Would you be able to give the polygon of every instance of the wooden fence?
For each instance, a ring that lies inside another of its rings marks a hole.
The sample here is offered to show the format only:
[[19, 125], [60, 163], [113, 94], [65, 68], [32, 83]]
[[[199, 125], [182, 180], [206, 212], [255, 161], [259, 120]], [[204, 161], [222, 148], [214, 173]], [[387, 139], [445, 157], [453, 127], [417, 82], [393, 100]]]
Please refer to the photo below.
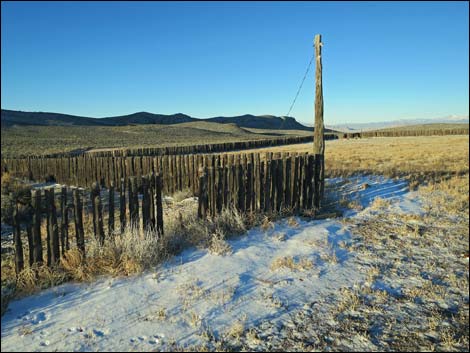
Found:
[[[154, 230], [157, 237], [163, 235], [162, 180], [160, 174], [142, 175], [142, 187], [140, 193], [137, 187], [136, 178], [130, 177], [127, 182], [121, 180], [122, 185], [117, 199], [113, 182], [107, 191], [101, 190], [98, 183], [94, 183], [93, 187], [89, 190], [71, 187], [61, 187], [60, 193], [56, 193], [54, 188], [33, 189], [26, 203], [20, 204], [18, 200], [14, 200], [13, 211], [13, 237], [15, 248], [15, 266], [18, 274], [24, 267], [23, 244], [21, 234], [23, 229], [26, 233], [27, 243], [29, 250], [29, 264], [44, 263], [43, 250], [46, 250], [46, 262], [48, 266], [54, 266], [65, 253], [73, 245], [85, 255], [85, 244], [84, 213], [92, 220], [94, 238], [102, 245], [107, 237], [113, 237], [116, 231], [123, 232], [127, 224], [139, 228], [141, 223], [143, 230]], [[47, 238], [44, 245], [41, 234], [41, 226], [45, 221]], [[116, 209], [119, 209], [119, 229], [116, 229]], [[74, 230], [75, 239], [69, 236], [69, 231], [72, 226]], [[142, 201], [139, 203], [139, 193]], [[19, 213], [19, 206], [23, 208]], [[105, 219], [107, 223], [105, 232]]]
[[[244, 150], [257, 148], [270, 147], [301, 143], [305, 143], [313, 141], [313, 136], [288, 136], [272, 139], [265, 139], [246, 141], [229, 142], [209, 144], [202, 144], [187, 146], [146, 147], [136, 148], [115, 149], [104, 151], [90, 151], [85, 153], [95, 157], [114, 156], [157, 156], [170, 155], [203, 154]], [[334, 138], [334, 136], [328, 136], [325, 138]]]
[[237, 209], [240, 213], [251, 212], [262, 212], [266, 213], [277, 212], [286, 209], [297, 211], [301, 209], [318, 209], [320, 205], [320, 189], [322, 181], [319, 173], [316, 172], [315, 156], [306, 154], [291, 156], [284, 155], [280, 158], [273, 158], [273, 153], [268, 153], [263, 161], [258, 154], [244, 155], [243, 163], [221, 166], [201, 167], [199, 176], [198, 207], [198, 216], [204, 218], [208, 215], [218, 215], [223, 209], [231, 207]]
[[[186, 155], [166, 156], [95, 157], [87, 156], [52, 158], [2, 159], [2, 168], [14, 176], [39, 182], [50, 181], [55, 181], [62, 184], [90, 188], [94, 182], [98, 181], [102, 187], [110, 188], [112, 181], [119, 191], [121, 187], [120, 179], [127, 181], [130, 176], [136, 176], [138, 188], [142, 188], [142, 180], [141, 176], [153, 173], [158, 173], [163, 177], [164, 192], [170, 195], [177, 191], [189, 189], [195, 196], [199, 189], [198, 171], [200, 167], [229, 167], [233, 164], [237, 165], [253, 159], [258, 153], [210, 155]], [[273, 158], [283, 158], [294, 153], [275, 153]], [[264, 160], [273, 155], [269, 153], [263, 153], [259, 158]]]
[[[183, 146], [148, 147], [132, 148], [114, 148], [98, 150], [82, 150], [49, 154], [41, 154], [39, 150], [35, 157], [49, 158], [66, 157], [82, 155], [90, 155], [95, 157], [124, 156], [151, 156], [174, 155], [226, 152], [285, 145], [312, 142], [313, 136], [284, 136], [278, 138], [262, 139], [245, 141], [227, 142], [222, 143], [202, 144]], [[324, 139], [338, 139], [337, 134], [331, 133], [326, 133]], [[24, 158], [31, 157], [31, 155], [19, 155], [15, 158]]]
[[381, 131], [371, 131], [359, 132], [341, 133], [338, 135], [344, 138], [359, 138], [382, 137], [395, 137], [418, 136], [433, 136], [456, 135], [469, 135], [469, 127], [468, 127], [456, 128], [430, 129], [426, 129], [418, 130], [420, 129]]
[[[158, 173], [140, 174], [140, 187], [136, 176], [121, 178], [118, 185], [112, 179], [109, 183], [108, 190], [101, 190], [99, 183], [95, 181], [88, 191], [74, 187], [61, 187], [60, 193], [56, 195], [54, 189], [32, 190], [30, 200], [25, 206], [27, 211], [19, 218], [18, 201], [14, 206], [14, 240], [16, 252], [16, 268], [19, 273], [24, 267], [21, 228], [25, 229], [29, 248], [29, 264], [43, 262], [43, 247], [41, 235], [41, 223], [45, 219], [47, 236], [45, 247], [47, 251], [47, 265], [54, 266], [73, 243], [85, 255], [85, 235], [83, 217], [84, 209], [92, 221], [93, 233], [99, 244], [103, 244], [106, 237], [112, 237], [115, 231], [123, 232], [127, 224], [154, 230], [157, 237], [163, 234], [163, 219], [162, 196], [164, 192], [164, 176]], [[241, 214], [254, 212], [269, 213], [288, 209], [294, 212], [305, 209], [317, 210], [320, 206], [322, 178], [316, 167], [315, 155], [278, 153], [254, 153], [223, 156], [211, 155], [198, 164], [194, 175], [175, 173], [184, 177], [172, 181], [175, 189], [179, 182], [198, 181], [192, 185], [197, 188], [194, 194], [198, 197], [198, 218], [215, 217], [225, 209], [230, 208], [238, 210]], [[75, 240], [69, 238], [69, 227], [74, 226]], [[181, 160], [180, 156], [174, 156], [175, 160]], [[117, 222], [121, 229], [115, 230]]]

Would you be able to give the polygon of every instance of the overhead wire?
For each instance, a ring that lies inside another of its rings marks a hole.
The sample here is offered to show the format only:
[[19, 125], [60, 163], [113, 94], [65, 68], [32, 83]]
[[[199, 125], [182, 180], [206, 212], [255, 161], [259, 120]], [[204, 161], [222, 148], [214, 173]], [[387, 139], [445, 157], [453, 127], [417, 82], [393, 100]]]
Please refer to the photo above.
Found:
[[307, 68], [300, 85], [293, 101], [290, 107], [286, 116], [289, 116], [290, 112], [291, 112], [293, 107], [294, 107], [296, 101], [301, 90], [305, 80], [309, 71], [314, 58], [314, 55], [312, 55], [312, 57], [309, 63]]

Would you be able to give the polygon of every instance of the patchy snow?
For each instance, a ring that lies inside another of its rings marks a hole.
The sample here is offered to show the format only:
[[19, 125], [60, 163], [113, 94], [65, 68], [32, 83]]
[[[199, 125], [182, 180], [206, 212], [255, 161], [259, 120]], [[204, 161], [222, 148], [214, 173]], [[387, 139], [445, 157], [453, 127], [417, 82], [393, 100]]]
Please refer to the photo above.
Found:
[[[268, 230], [253, 228], [243, 236], [228, 240], [233, 252], [225, 256], [212, 255], [206, 250], [190, 248], [155, 270], [130, 278], [103, 278], [91, 284], [65, 284], [22, 299], [11, 302], [1, 322], [2, 351], [97, 351], [133, 351], [164, 350], [171, 341], [183, 345], [200, 343], [206, 330], [218, 335], [227, 332], [234, 323], [244, 319], [244, 327], [250, 327], [267, 320], [279, 325], [294, 311], [338, 291], [341, 287], [351, 286], [363, 280], [365, 275], [364, 264], [346, 249], [351, 236], [339, 219], [309, 220], [297, 218], [298, 225], [290, 226], [286, 220], [278, 221]], [[377, 196], [392, 201], [392, 206], [405, 212], [420, 213], [420, 207], [413, 192], [409, 192], [406, 181], [373, 176], [329, 180], [329, 189], [335, 189], [338, 195], [354, 195], [365, 209], [360, 211], [348, 210], [344, 215], [350, 217], [366, 217], [368, 212], [374, 212], [368, 206]], [[297, 270], [286, 268], [271, 269], [273, 259], [290, 256], [296, 261], [306, 259], [313, 264], [312, 268]]]

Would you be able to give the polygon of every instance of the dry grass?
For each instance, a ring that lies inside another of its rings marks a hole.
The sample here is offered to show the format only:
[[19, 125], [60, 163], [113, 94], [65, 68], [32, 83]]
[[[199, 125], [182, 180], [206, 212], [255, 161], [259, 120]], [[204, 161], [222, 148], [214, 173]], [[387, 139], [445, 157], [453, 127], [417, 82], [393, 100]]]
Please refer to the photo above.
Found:
[[389, 205], [390, 207], [390, 201], [382, 198], [380, 197], [376, 197], [370, 206], [373, 209], [383, 209], [388, 207]]
[[[71, 242], [71, 250], [67, 252], [56, 267], [50, 268], [44, 265], [37, 268], [30, 268], [25, 260], [25, 269], [17, 282], [12, 253], [2, 256], [2, 314], [11, 298], [30, 294], [45, 288], [51, 287], [67, 281], [93, 281], [98, 275], [127, 276], [140, 273], [161, 263], [191, 246], [206, 249], [213, 254], [222, 255], [230, 254], [232, 250], [227, 241], [228, 238], [242, 234], [249, 228], [264, 223], [260, 214], [250, 213], [242, 215], [234, 209], [225, 209], [213, 219], [202, 220], [197, 218], [197, 202], [193, 200], [189, 202], [174, 202], [164, 210], [164, 236], [159, 238], [154, 231], [142, 231], [142, 224], [137, 228], [128, 226], [122, 234], [118, 231], [120, 225], [116, 223], [116, 230], [112, 237], [106, 236], [104, 245], [101, 247], [93, 235], [92, 215], [85, 213], [84, 222], [86, 258], [76, 249], [74, 229], [73, 225], [69, 225], [69, 238]], [[46, 225], [44, 221], [41, 227], [41, 233], [43, 240], [44, 263], [46, 263]], [[24, 258], [28, 259], [28, 246], [24, 243]], [[265, 223], [272, 227], [273, 223], [266, 217]], [[107, 220], [104, 219], [104, 230], [107, 235]], [[281, 215], [273, 214], [269, 216], [274, 220]], [[184, 191], [180, 198], [185, 199]]]
[[291, 227], [295, 228], [299, 226], [299, 224], [296, 218], [294, 217], [290, 217], [287, 222], [287, 224]]
[[19, 213], [20, 219], [24, 217], [26, 209], [24, 205], [28, 203], [30, 199], [30, 187], [22, 182], [16, 178], [12, 177], [8, 172], [2, 172], [1, 177], [1, 222], [4, 223], [11, 224], [13, 215], [14, 203], [15, 199], [19, 201]]
[[271, 239], [275, 242], [282, 242], [286, 240], [286, 234], [282, 232], [277, 232], [273, 234], [272, 233]]
[[[465, 135], [445, 136], [392, 137], [355, 139], [347, 140], [326, 140], [325, 157], [325, 168], [327, 176], [331, 177], [340, 176], [348, 176], [356, 174], [378, 174], [392, 177], [403, 176], [418, 178], [433, 176], [438, 177], [450, 174], [458, 174], [462, 175], [469, 172], [469, 136]], [[313, 143], [298, 144], [241, 151], [243, 153], [254, 151], [259, 152], [286, 152], [311, 153], [313, 149]]]
[[312, 261], [308, 259], [303, 257], [297, 260], [296, 260], [291, 256], [287, 256], [285, 257], [281, 257], [274, 259], [270, 266], [271, 270], [275, 271], [283, 268], [287, 268], [294, 271], [304, 271], [312, 269], [313, 265]]
[[227, 329], [224, 336], [233, 339], [238, 340], [244, 331], [245, 329], [245, 324], [247, 319], [247, 315], [245, 314], [235, 322]]
[[182, 305], [183, 310], [186, 311], [190, 308], [199, 300], [210, 295], [210, 291], [202, 286], [200, 281], [196, 277], [196, 279], [186, 282], [180, 285], [177, 290], [178, 294], [179, 294]]
[[[418, 194], [426, 211], [424, 215], [393, 212], [386, 201], [377, 200], [368, 219], [352, 219], [343, 223], [352, 227], [351, 251], [355, 252], [361, 264], [366, 266], [364, 279], [352, 286], [343, 288], [332, 296], [319, 298], [311, 315], [305, 315], [305, 308], [299, 311], [303, 316], [290, 315], [292, 319], [278, 331], [262, 328], [266, 324], [270, 324], [270, 319], [251, 327], [245, 327], [238, 322], [234, 323], [233, 332], [207, 345], [206, 349], [215, 350], [218, 344], [231, 351], [326, 351], [468, 351], [469, 344], [468, 275], [469, 215], [469, 184], [468, 175], [448, 179], [429, 181], [427, 185], [419, 187]], [[272, 268], [277, 269], [287, 268], [295, 270], [298, 262], [290, 256], [273, 260]], [[278, 308], [283, 307], [273, 295], [268, 295], [263, 299]], [[312, 241], [309, 245], [316, 247], [324, 247], [324, 242]], [[277, 341], [275, 336], [283, 336]]]
[[[468, 274], [469, 218], [469, 182], [468, 175], [448, 179], [429, 181], [427, 185], [419, 186], [418, 194], [423, 203], [424, 215], [398, 213], [391, 212], [387, 204], [379, 200], [374, 207], [376, 211], [368, 220], [354, 222], [354, 236], [358, 245], [353, 246], [359, 257], [370, 261], [365, 284], [353, 289], [347, 288], [340, 292], [336, 318], [343, 322], [342, 329], [349, 333], [363, 330], [362, 322], [376, 321], [380, 328], [375, 330], [370, 340], [385, 350], [415, 350], [419, 348], [434, 351], [468, 351], [468, 293], [469, 289]], [[355, 322], [347, 319], [344, 310], [355, 311], [356, 317], [361, 317], [362, 321]], [[397, 321], [406, 322], [406, 325], [399, 325]], [[385, 289], [382, 285], [373, 286], [378, 283], [386, 284]], [[366, 241], [367, 248], [359, 244]], [[401, 288], [400, 292], [390, 288]]]
[[226, 235], [219, 229], [215, 229], [217, 230], [212, 234], [212, 238], [211, 238], [209, 247], [208, 249], [210, 253], [217, 255], [227, 255], [232, 253], [232, 249], [225, 239]]
[[193, 195], [192, 191], [188, 188], [185, 189], [180, 191], [175, 192], [172, 196], [174, 200], [174, 202], [179, 202], [183, 200], [193, 196]]
[[[333, 175], [347, 175], [364, 172], [394, 176], [403, 175], [408, 176], [421, 197], [425, 198], [424, 215], [391, 214], [388, 209], [388, 202], [377, 198], [372, 205], [377, 213], [365, 222], [356, 224], [351, 250], [357, 252], [361, 259], [373, 259], [366, 274], [366, 283], [358, 288], [344, 288], [337, 296], [337, 301], [321, 310], [330, 310], [338, 325], [330, 327], [321, 322], [311, 322], [306, 327], [314, 327], [320, 333], [342, 338], [358, 337], [375, 343], [378, 350], [468, 350], [468, 264], [461, 255], [468, 254], [468, 207], [469, 202], [468, 157], [468, 136], [446, 136], [442, 137], [383, 138], [341, 141], [327, 141], [327, 166]], [[22, 274], [21, 286], [35, 290], [44, 285], [48, 286], [70, 278], [87, 281], [89, 272], [94, 275], [100, 272], [122, 275], [138, 272], [192, 245], [208, 248], [224, 240], [226, 236], [242, 232], [249, 226], [260, 223], [265, 231], [272, 229], [275, 216], [261, 218], [255, 215], [243, 217], [228, 209], [215, 221], [198, 221], [192, 208], [181, 208], [182, 218], [175, 211], [165, 213], [165, 237], [157, 243], [158, 251], [145, 252], [148, 244], [142, 234], [133, 234], [143, 243], [132, 248], [127, 247], [125, 238], [105, 245], [105, 249], [92, 250], [101, 259], [88, 263], [71, 251], [62, 262], [65, 273], [50, 273], [45, 270], [41, 277], [44, 284], [34, 283], [31, 270]], [[271, 270], [287, 269], [297, 271], [313, 268], [313, 263], [305, 258], [284, 257], [273, 260]], [[181, 288], [183, 307], [188, 310], [199, 297], [209, 294], [195, 281]], [[254, 330], [247, 330], [243, 322], [236, 322], [226, 333], [226, 337], [236, 340], [245, 335], [252, 344], [259, 344], [259, 339]], [[393, 295], [372, 285], [378, 281], [389, 283], [403, 283], [403, 295]], [[3, 278], [14, 272], [13, 262], [5, 267], [2, 259], [2, 312], [3, 308]], [[188, 323], [199, 328], [202, 324], [195, 312], [188, 311]], [[316, 350], [341, 350], [342, 346], [331, 346], [320, 341]], [[455, 313], [443, 308], [442, 304], [458, 304]], [[334, 251], [324, 255], [324, 260], [335, 263]], [[416, 282], [405, 282], [410, 278], [416, 278]], [[311, 149], [311, 144], [299, 145]], [[311, 246], [323, 246], [312, 241]], [[380, 329], [372, 331], [370, 324]], [[432, 339], [426, 338], [429, 333], [434, 335]], [[294, 146], [283, 146], [288, 150]], [[132, 256], [122, 257], [129, 252]], [[164, 318], [167, 314], [155, 316]]]
[[253, 133], [229, 124], [223, 124], [198, 121], [193, 123], [171, 125], [155, 124], [140, 124], [132, 126], [86, 126], [18, 126], [6, 128], [2, 126], [1, 133], [1, 149], [2, 157], [10, 156], [44, 154], [63, 152], [79, 149], [107, 150], [112, 149], [128, 148], [180, 146], [184, 145], [188, 146], [202, 143], [218, 143], [267, 139], [282, 137], [271, 130], [274, 134]]
[[[241, 216], [236, 210], [230, 209], [225, 210], [213, 220], [199, 220], [195, 211], [196, 203], [185, 204], [182, 208], [175, 204], [172, 213], [168, 208], [164, 215], [164, 221], [165, 227], [164, 236], [158, 237], [154, 230], [143, 232], [142, 229], [128, 226], [123, 233], [117, 232], [111, 237], [107, 237], [102, 247], [93, 235], [93, 226], [89, 217], [84, 217], [84, 224], [86, 243], [86, 257], [77, 249], [74, 243], [74, 229], [70, 227], [71, 250], [67, 251], [57, 266], [50, 268], [45, 265], [30, 267], [25, 260], [25, 269], [16, 278], [13, 254], [2, 256], [1, 272], [2, 276], [2, 314], [6, 308], [9, 300], [13, 298], [31, 294], [45, 288], [51, 287], [70, 280], [82, 282], [94, 280], [98, 275], [127, 276], [139, 273], [154, 267], [190, 246], [195, 246], [208, 249], [211, 253], [222, 255], [228, 254], [232, 251], [226, 239], [232, 236], [242, 234], [246, 229], [246, 218]], [[24, 244], [24, 259], [28, 258], [28, 244]], [[46, 229], [43, 223], [41, 230], [45, 245]], [[47, 253], [45, 247], [43, 253], [45, 257]]]
[[320, 258], [324, 261], [331, 264], [337, 264], [338, 262], [338, 258], [337, 258], [335, 249], [331, 247], [330, 246], [326, 252], [320, 254]]
[[274, 228], [274, 224], [270, 219], [269, 217], [265, 215], [262, 219], [261, 228], [263, 231], [267, 231]]
[[[343, 288], [332, 301], [322, 300], [322, 313], [326, 312], [330, 315], [332, 324], [325, 323], [325, 315], [313, 315], [311, 321], [305, 320], [295, 329], [309, 337], [308, 341], [316, 341], [312, 336], [321, 338], [307, 350], [360, 350], [359, 342], [364, 343], [367, 350], [390, 351], [469, 351], [468, 278], [469, 215], [468, 136], [445, 136], [440, 137], [384, 138], [342, 141], [327, 141], [327, 162], [335, 175], [347, 175], [363, 172], [393, 176], [403, 175], [410, 180], [410, 189], [416, 190], [423, 201], [424, 214], [391, 213], [389, 201], [377, 197], [372, 204], [370, 218], [361, 221], [346, 219], [341, 222], [346, 226], [354, 222], [353, 237], [348, 248], [367, 264], [364, 283], [348, 288]], [[300, 350], [294, 343], [299, 339], [259, 346], [260, 341], [255, 331], [236, 322], [233, 328], [234, 334], [212, 343], [211, 350], [219, 343], [223, 343], [232, 350], [253, 350], [258, 347], [287, 351]], [[270, 269], [277, 270], [286, 269], [297, 270], [299, 261], [291, 257], [274, 259]], [[270, 231], [274, 219], [266, 216], [261, 222], [264, 230]], [[334, 248], [320, 256], [326, 261], [335, 263]], [[316, 248], [326, 246], [316, 240], [308, 244]], [[345, 198], [342, 206], [358, 207]], [[282, 146], [271, 150], [287, 150], [296, 146]], [[312, 145], [306, 144], [297, 146], [310, 149]], [[401, 288], [401, 294], [390, 288]], [[321, 337], [334, 337], [323, 341]], [[333, 159], [328, 161], [328, 152]], [[385, 283], [389, 288], [377, 284]]]

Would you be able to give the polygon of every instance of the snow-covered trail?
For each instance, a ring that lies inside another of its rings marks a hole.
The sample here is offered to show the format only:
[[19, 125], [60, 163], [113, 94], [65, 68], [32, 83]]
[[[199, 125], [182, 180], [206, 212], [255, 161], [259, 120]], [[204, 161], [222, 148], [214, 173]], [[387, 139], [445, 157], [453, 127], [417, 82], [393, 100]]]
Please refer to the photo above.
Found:
[[[357, 261], [355, 255], [346, 249], [351, 236], [344, 225], [337, 219], [309, 221], [297, 219], [298, 225], [293, 227], [285, 220], [277, 222], [267, 231], [255, 227], [242, 236], [228, 241], [234, 251], [229, 255], [221, 256], [210, 254], [207, 250], [189, 249], [157, 269], [132, 278], [103, 278], [91, 284], [65, 284], [10, 303], [8, 310], [1, 320], [1, 351], [134, 351], [163, 350], [171, 342], [183, 345], [200, 343], [207, 331], [220, 335], [226, 333], [235, 322], [242, 321], [247, 328], [267, 319], [278, 325], [291, 313], [309, 303], [362, 280], [365, 275], [364, 260]], [[337, 188], [340, 194], [354, 193], [365, 209], [358, 213], [352, 210], [346, 212], [347, 217], [360, 217], [361, 213], [368, 212], [367, 206], [377, 196], [395, 201], [392, 207], [399, 207], [405, 212], [419, 212], [419, 206], [404, 180], [391, 180], [379, 177], [357, 177], [345, 182], [339, 179], [330, 180]], [[305, 259], [314, 266], [298, 270], [286, 268], [271, 269], [273, 259], [291, 256], [296, 262]], [[369, 184], [366, 189], [361, 188], [364, 183]]]

